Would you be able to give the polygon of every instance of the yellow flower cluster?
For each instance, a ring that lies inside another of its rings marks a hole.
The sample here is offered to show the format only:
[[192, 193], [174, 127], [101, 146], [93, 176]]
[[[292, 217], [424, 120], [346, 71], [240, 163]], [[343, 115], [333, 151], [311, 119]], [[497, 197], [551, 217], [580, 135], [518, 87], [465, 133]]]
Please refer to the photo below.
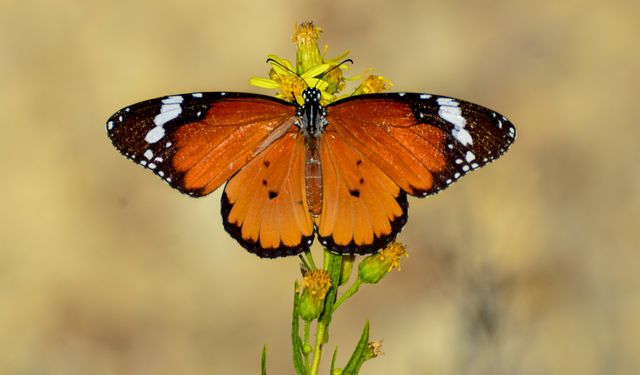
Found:
[[325, 106], [339, 98], [338, 93], [346, 87], [346, 81], [363, 80], [359, 87], [354, 91], [352, 95], [376, 93], [387, 89], [392, 85], [390, 81], [381, 76], [370, 75], [365, 78], [361, 75], [351, 78], [345, 78], [343, 73], [350, 67], [345, 63], [350, 61], [345, 59], [349, 52], [348, 51], [339, 56], [330, 59], [326, 59], [327, 45], [324, 49], [324, 54], [319, 51], [318, 42], [322, 29], [316, 26], [311, 22], [306, 22], [295, 26], [294, 33], [291, 40], [297, 44], [296, 63], [295, 68], [289, 60], [270, 54], [268, 61], [271, 66], [268, 78], [252, 77], [249, 82], [253, 85], [258, 87], [277, 90], [276, 97], [291, 102], [296, 102], [300, 105], [304, 104], [302, 93], [304, 89], [314, 87], [320, 90], [322, 96], [321, 104]]

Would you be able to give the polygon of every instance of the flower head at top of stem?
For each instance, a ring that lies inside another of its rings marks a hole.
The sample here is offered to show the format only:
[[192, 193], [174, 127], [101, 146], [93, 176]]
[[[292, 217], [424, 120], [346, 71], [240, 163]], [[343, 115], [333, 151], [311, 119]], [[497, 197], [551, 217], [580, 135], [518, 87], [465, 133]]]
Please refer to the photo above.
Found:
[[331, 286], [331, 280], [329, 274], [324, 270], [309, 271], [304, 277], [303, 280], [302, 290], [299, 299], [300, 317], [306, 321], [311, 321], [318, 318], [324, 309], [324, 301], [328, 291]]
[[396, 267], [400, 271], [400, 258], [403, 256], [408, 256], [404, 245], [395, 241], [391, 243], [384, 249], [378, 253], [369, 256], [360, 262], [358, 269], [358, 277], [363, 282], [373, 284], [378, 282]]
[[[290, 60], [274, 55], [269, 55], [269, 62], [271, 66], [268, 78], [253, 77], [249, 79], [250, 84], [258, 87], [270, 89], [277, 89], [276, 97], [293, 103], [304, 104], [302, 93], [306, 88], [315, 87], [321, 91], [321, 104], [325, 106], [343, 96], [337, 96], [346, 86], [346, 81], [352, 81], [363, 78], [363, 74], [349, 79], [343, 75], [349, 68], [345, 59], [349, 52], [333, 58], [326, 58], [327, 45], [321, 54], [318, 42], [322, 29], [316, 26], [311, 21], [295, 25], [292, 41], [297, 45], [295, 68]], [[391, 85], [390, 81], [381, 76], [368, 76], [362, 83], [351, 95], [355, 95], [379, 92], [388, 89]]]

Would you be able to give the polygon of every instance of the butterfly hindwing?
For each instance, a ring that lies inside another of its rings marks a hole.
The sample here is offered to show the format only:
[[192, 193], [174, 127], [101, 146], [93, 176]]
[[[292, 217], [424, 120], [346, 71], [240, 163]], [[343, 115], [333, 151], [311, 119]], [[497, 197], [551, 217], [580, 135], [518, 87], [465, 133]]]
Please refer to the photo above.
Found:
[[225, 228], [243, 247], [262, 257], [275, 257], [298, 254], [308, 249], [314, 238], [314, 225], [305, 196], [305, 178], [304, 174], [305, 148], [303, 137], [294, 126], [287, 134], [273, 143], [245, 166], [227, 183], [222, 199], [222, 214]]
[[359, 151], [342, 140], [335, 132], [328, 128], [322, 137], [321, 149], [323, 184], [323, 206], [317, 229], [319, 241], [329, 250], [342, 254], [356, 254], [372, 253], [383, 247], [392, 240], [405, 223], [407, 218], [407, 205], [406, 194], [372, 162]]
[[211, 92], [174, 95], [145, 101], [120, 110], [107, 120], [107, 132], [115, 147], [126, 157], [152, 171], [178, 190], [193, 196], [203, 196], [214, 190], [228, 179], [257, 154], [285, 133], [295, 121], [296, 106], [275, 98], [255, 94]]

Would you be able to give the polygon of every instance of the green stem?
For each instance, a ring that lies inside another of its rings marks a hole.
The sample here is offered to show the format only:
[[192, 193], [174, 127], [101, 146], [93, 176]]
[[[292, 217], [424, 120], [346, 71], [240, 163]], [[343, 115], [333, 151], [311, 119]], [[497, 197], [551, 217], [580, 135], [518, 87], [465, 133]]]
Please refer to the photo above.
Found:
[[340, 305], [347, 299], [356, 293], [359, 289], [360, 285], [362, 285], [362, 281], [358, 278], [354, 283], [339, 299], [334, 305], [333, 310], [337, 310]]
[[313, 256], [310, 250], [307, 249], [305, 252], [306, 257], [310, 267], [312, 270], [316, 270], [317, 268], [317, 267], [314, 261]]
[[325, 298], [324, 311], [318, 320], [316, 332], [315, 345], [313, 355], [313, 360], [309, 375], [317, 375], [318, 370], [322, 354], [323, 345], [327, 340], [327, 331], [331, 321], [334, 305], [339, 284], [342, 267], [342, 256], [333, 254], [325, 249], [324, 258], [324, 267], [331, 279], [331, 286]]
[[305, 365], [308, 369], [309, 365], [309, 354], [310, 353], [306, 352], [306, 348], [310, 346], [309, 341], [310, 326], [310, 322], [306, 321], [304, 323], [304, 343], [303, 345]]
[[325, 331], [328, 326], [326, 322], [322, 320], [320, 320], [317, 325], [317, 329], [316, 336], [315, 346], [313, 354], [313, 360], [312, 365], [310, 371], [310, 375], [317, 375], [322, 353], [322, 350], [325, 338]]

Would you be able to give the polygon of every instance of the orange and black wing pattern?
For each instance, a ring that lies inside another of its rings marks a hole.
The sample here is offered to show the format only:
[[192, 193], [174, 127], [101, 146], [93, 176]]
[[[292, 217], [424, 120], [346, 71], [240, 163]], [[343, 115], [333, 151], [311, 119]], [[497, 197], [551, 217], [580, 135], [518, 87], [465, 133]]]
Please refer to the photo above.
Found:
[[314, 225], [305, 196], [305, 178], [304, 174], [305, 152], [304, 137], [295, 128], [272, 144], [244, 167], [227, 183], [222, 199], [222, 214], [225, 228], [243, 247], [262, 257], [277, 257], [297, 254], [308, 249], [313, 241], [314, 233]]
[[324, 205], [317, 229], [320, 242], [337, 253], [370, 253], [379, 250], [396, 236], [407, 220], [406, 194], [423, 197], [444, 189], [470, 171], [474, 170], [501, 156], [515, 140], [515, 126], [503, 116], [479, 105], [452, 98], [418, 93], [392, 93], [355, 96], [338, 101], [327, 107], [327, 120], [329, 125], [325, 128], [322, 155]]
[[304, 163], [305, 151], [304, 141], [296, 125], [296, 106], [271, 97], [251, 94], [214, 92], [177, 95], [145, 101], [118, 111], [107, 121], [107, 131], [115, 147], [131, 160], [151, 170], [177, 190], [195, 197], [207, 195], [228, 180], [222, 199], [222, 215], [225, 228], [243, 247], [262, 257], [276, 257], [297, 254], [309, 248], [314, 236], [314, 226], [305, 197]]
[[210, 92], [175, 95], [144, 101], [118, 111], [107, 120], [107, 133], [113, 144], [124, 156], [152, 171], [174, 188], [195, 197], [208, 195], [269, 146], [290, 131], [296, 119], [296, 107], [290, 103], [269, 96], [241, 93]]

